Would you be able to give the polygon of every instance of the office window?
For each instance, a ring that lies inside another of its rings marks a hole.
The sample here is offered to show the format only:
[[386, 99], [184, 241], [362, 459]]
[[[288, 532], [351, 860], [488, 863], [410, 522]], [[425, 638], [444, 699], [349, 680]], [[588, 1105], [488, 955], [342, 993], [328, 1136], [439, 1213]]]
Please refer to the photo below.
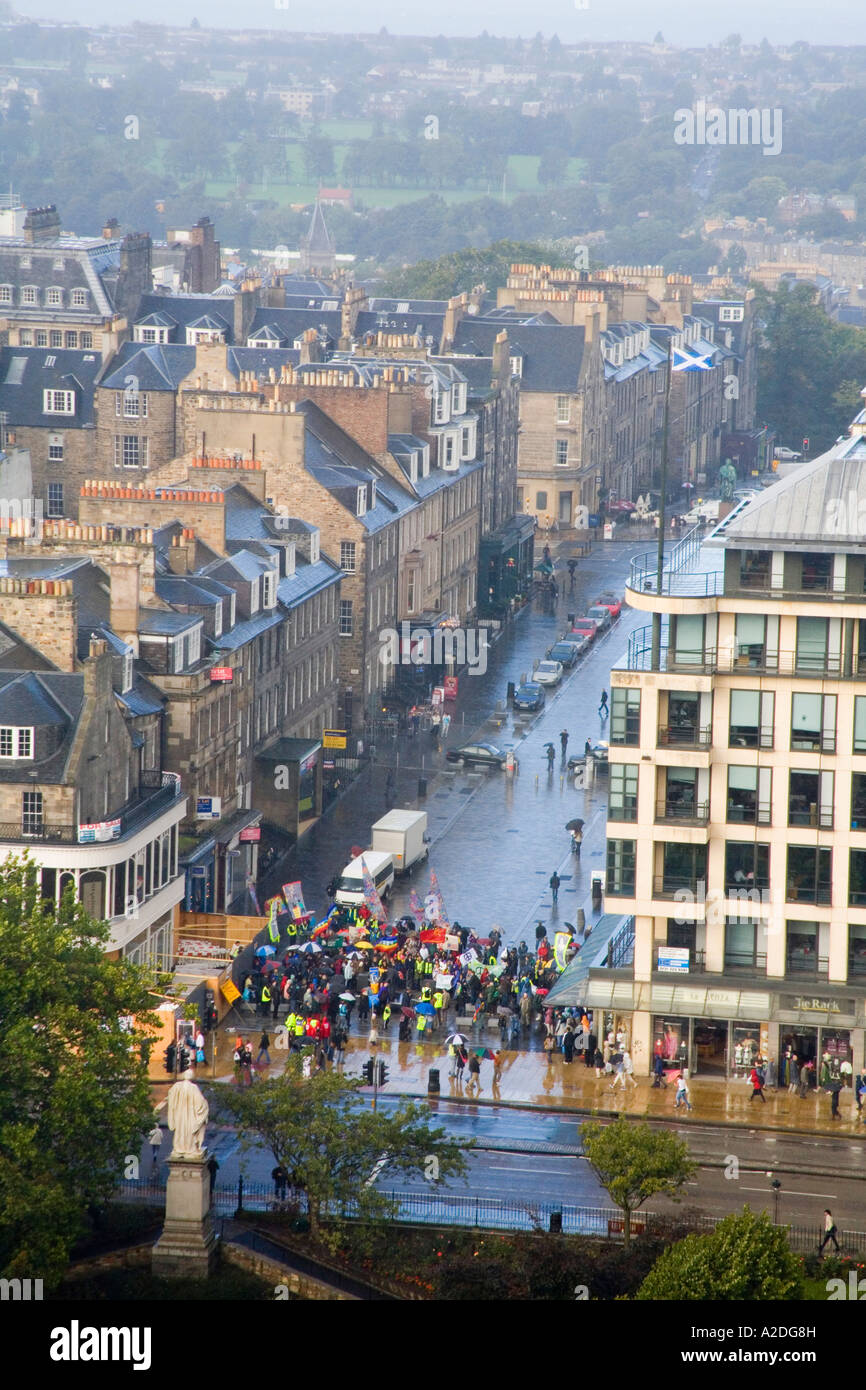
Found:
[[797, 617], [797, 633], [796, 664], [798, 669], [824, 671], [828, 661], [828, 620], [823, 618]]
[[340, 636], [352, 636], [354, 628], [353, 623], [353, 601], [340, 599], [339, 632]]
[[609, 783], [609, 819], [633, 822], [637, 820], [638, 764], [617, 764], [610, 764]]
[[773, 743], [774, 695], [771, 691], [732, 690], [730, 696], [729, 747], [772, 748]]
[[730, 840], [725, 843], [725, 889], [737, 893], [748, 893], [754, 890], [766, 891], [769, 887], [769, 862], [770, 849], [768, 845], [752, 841], [739, 842]]
[[794, 692], [792, 699], [791, 750], [836, 752], [836, 696]]
[[33, 759], [33, 731], [31, 727], [0, 726], [0, 759]]
[[615, 688], [611, 692], [610, 743], [620, 746], [638, 746], [640, 738], [640, 714], [641, 694], [639, 689]]
[[63, 484], [58, 482], [52, 482], [47, 484], [47, 515], [50, 517], [62, 517], [64, 512]]
[[636, 841], [623, 839], [608, 839], [607, 844], [606, 888], [607, 894], [628, 896], [635, 892], [635, 875]]
[[556, 424], [568, 424], [570, 420], [570, 398], [566, 395], [556, 395]]
[[832, 853], [831, 849], [789, 845], [787, 857], [786, 900], [816, 904], [827, 904], [831, 903]]
[[340, 546], [340, 567], [342, 571], [349, 573], [354, 573], [356, 569], [356, 543], [353, 541], [341, 541]]
[[747, 824], [770, 824], [772, 769], [730, 765], [728, 769], [727, 822], [739, 822]]
[[22, 796], [22, 835], [41, 835], [43, 828], [43, 794], [38, 791], [25, 791]]

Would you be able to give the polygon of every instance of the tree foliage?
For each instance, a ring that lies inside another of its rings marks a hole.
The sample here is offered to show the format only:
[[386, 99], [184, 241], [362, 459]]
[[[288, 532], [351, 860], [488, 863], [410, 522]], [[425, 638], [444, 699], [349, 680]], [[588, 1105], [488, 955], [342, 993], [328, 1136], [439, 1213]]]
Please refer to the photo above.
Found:
[[697, 1169], [690, 1157], [687, 1144], [672, 1134], [651, 1128], [648, 1124], [636, 1124], [621, 1115], [614, 1123], [604, 1124], [594, 1122], [582, 1126], [582, 1140], [585, 1154], [597, 1176], [624, 1216], [624, 1245], [628, 1246], [631, 1234], [631, 1215], [651, 1196], [661, 1193], [677, 1201], [679, 1191]]
[[435, 260], [423, 261], [389, 278], [382, 290], [384, 295], [402, 298], [442, 299], [470, 290], [483, 281], [490, 291], [505, 284], [512, 264], [527, 262], [565, 266], [568, 262], [551, 252], [549, 248], [526, 242], [502, 240], [483, 248], [471, 248], [450, 253]]
[[374, 1168], [379, 1179], [421, 1175], [438, 1180], [465, 1173], [465, 1163], [459, 1146], [447, 1138], [444, 1129], [430, 1127], [426, 1107], [407, 1103], [394, 1110], [373, 1112], [359, 1093], [361, 1082], [332, 1070], [303, 1077], [301, 1057], [291, 1053], [283, 1074], [248, 1088], [213, 1088], [211, 1103], [236, 1125], [245, 1146], [261, 1141], [291, 1176], [292, 1186], [307, 1197], [311, 1231], [315, 1238], [327, 1241], [333, 1238], [323, 1224], [326, 1217], [337, 1218], [346, 1203], [354, 1215], [368, 1220], [386, 1217], [392, 1209], [389, 1198], [370, 1181]]
[[[139, 1153], [142, 1134], [153, 1122], [144, 1052], [152, 1019], [145, 971], [127, 962], [106, 957], [109, 927], [90, 918], [69, 892], [60, 906], [40, 897], [34, 863], [9, 857], [0, 867], [0, 1272], [3, 1276], [43, 1278], [50, 1287], [64, 1271], [71, 1246], [83, 1227], [86, 1209], [108, 1198], [122, 1176], [124, 1156]], [[129, 1032], [123, 1021], [134, 1014], [136, 1031]]]
[[741, 1301], [793, 1300], [801, 1296], [802, 1278], [800, 1261], [789, 1248], [785, 1227], [774, 1226], [766, 1212], [755, 1214], [746, 1205], [741, 1214], [733, 1214], [720, 1221], [713, 1232], [705, 1235], [690, 1235], [673, 1245], [662, 1254], [635, 1295], [638, 1300]]

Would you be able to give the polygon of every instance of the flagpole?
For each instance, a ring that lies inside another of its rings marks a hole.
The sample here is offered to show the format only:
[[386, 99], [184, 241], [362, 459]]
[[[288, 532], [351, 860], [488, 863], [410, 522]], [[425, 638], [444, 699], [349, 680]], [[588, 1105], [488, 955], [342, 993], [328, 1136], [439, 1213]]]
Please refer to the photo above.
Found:
[[[658, 539], [656, 585], [657, 596], [662, 593], [666, 515], [665, 511], [668, 462], [669, 416], [673, 354], [673, 340], [674, 336], [672, 331], [669, 341], [663, 423], [663, 433], [660, 478], [659, 524]], [[660, 667], [661, 649], [661, 629], [662, 615], [660, 609], [652, 614], [651, 670], [657, 671]]]

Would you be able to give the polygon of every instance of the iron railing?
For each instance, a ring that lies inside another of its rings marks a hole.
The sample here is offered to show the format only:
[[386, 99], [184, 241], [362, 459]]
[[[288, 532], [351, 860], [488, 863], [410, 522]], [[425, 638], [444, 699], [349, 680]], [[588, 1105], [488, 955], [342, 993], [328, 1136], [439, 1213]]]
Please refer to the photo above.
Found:
[[805, 958], [789, 957], [786, 961], [785, 972], [786, 976], [795, 976], [799, 978], [821, 979], [822, 980], [829, 979], [829, 959], [820, 957]]
[[[181, 779], [175, 775], [156, 771], [147, 771], [142, 774], [141, 783], [142, 791], [117, 812], [104, 819], [121, 819], [120, 833], [116, 838], [121, 840], [168, 808], [181, 795]], [[64, 825], [32, 820], [25, 826], [21, 821], [0, 823], [0, 842], [7, 841], [49, 844], [79, 844], [78, 824]]]
[[[621, 1241], [623, 1216], [617, 1206], [596, 1207], [564, 1203], [554, 1200], [504, 1200], [467, 1194], [416, 1192], [387, 1192], [394, 1205], [394, 1215], [388, 1219], [403, 1224], [469, 1227], [482, 1229], [538, 1231], [550, 1229], [552, 1215], [561, 1216], [563, 1234], [592, 1236]], [[292, 1204], [276, 1201], [272, 1184], [250, 1183], [243, 1182], [243, 1207], [250, 1212], [294, 1208], [302, 1215], [306, 1213], [306, 1202], [302, 1195]], [[164, 1204], [165, 1182], [122, 1182], [116, 1196], [122, 1201]], [[790, 1247], [797, 1253], [816, 1251], [824, 1232], [819, 1227], [779, 1224], [787, 1230]], [[663, 1233], [670, 1229], [671, 1215], [639, 1210], [632, 1215], [633, 1235], [642, 1231]], [[238, 1187], [215, 1186], [212, 1203], [217, 1215], [236, 1211]], [[837, 1234], [842, 1253], [866, 1253], [866, 1231], [841, 1230]], [[687, 1224], [702, 1232], [711, 1232], [723, 1217], [689, 1212]], [[353, 1202], [340, 1207], [336, 1203], [323, 1215], [351, 1219], [355, 1213]], [[773, 1195], [768, 1184], [767, 1205]]]
[[652, 666], [652, 624], [635, 629], [629, 636], [626, 660], [628, 670], [652, 670], [709, 674], [734, 674], [747, 670], [769, 675], [790, 675], [806, 677], [850, 678], [866, 673], [866, 656], [856, 658], [850, 654], [830, 655], [808, 655], [791, 651], [771, 652], [758, 645], [720, 650], [713, 647], [691, 650], [671, 648], [669, 623], [662, 622], [659, 666]]

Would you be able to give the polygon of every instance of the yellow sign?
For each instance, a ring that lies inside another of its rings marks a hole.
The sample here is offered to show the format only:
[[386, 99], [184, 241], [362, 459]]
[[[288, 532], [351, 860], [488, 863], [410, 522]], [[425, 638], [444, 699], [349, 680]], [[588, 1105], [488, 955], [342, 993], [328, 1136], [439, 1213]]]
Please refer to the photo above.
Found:
[[322, 740], [324, 748], [344, 750], [347, 748], [347, 732], [339, 730], [324, 730]]
[[240, 989], [229, 979], [221, 983], [220, 990], [229, 1005], [232, 1005], [236, 999], [240, 997]]

